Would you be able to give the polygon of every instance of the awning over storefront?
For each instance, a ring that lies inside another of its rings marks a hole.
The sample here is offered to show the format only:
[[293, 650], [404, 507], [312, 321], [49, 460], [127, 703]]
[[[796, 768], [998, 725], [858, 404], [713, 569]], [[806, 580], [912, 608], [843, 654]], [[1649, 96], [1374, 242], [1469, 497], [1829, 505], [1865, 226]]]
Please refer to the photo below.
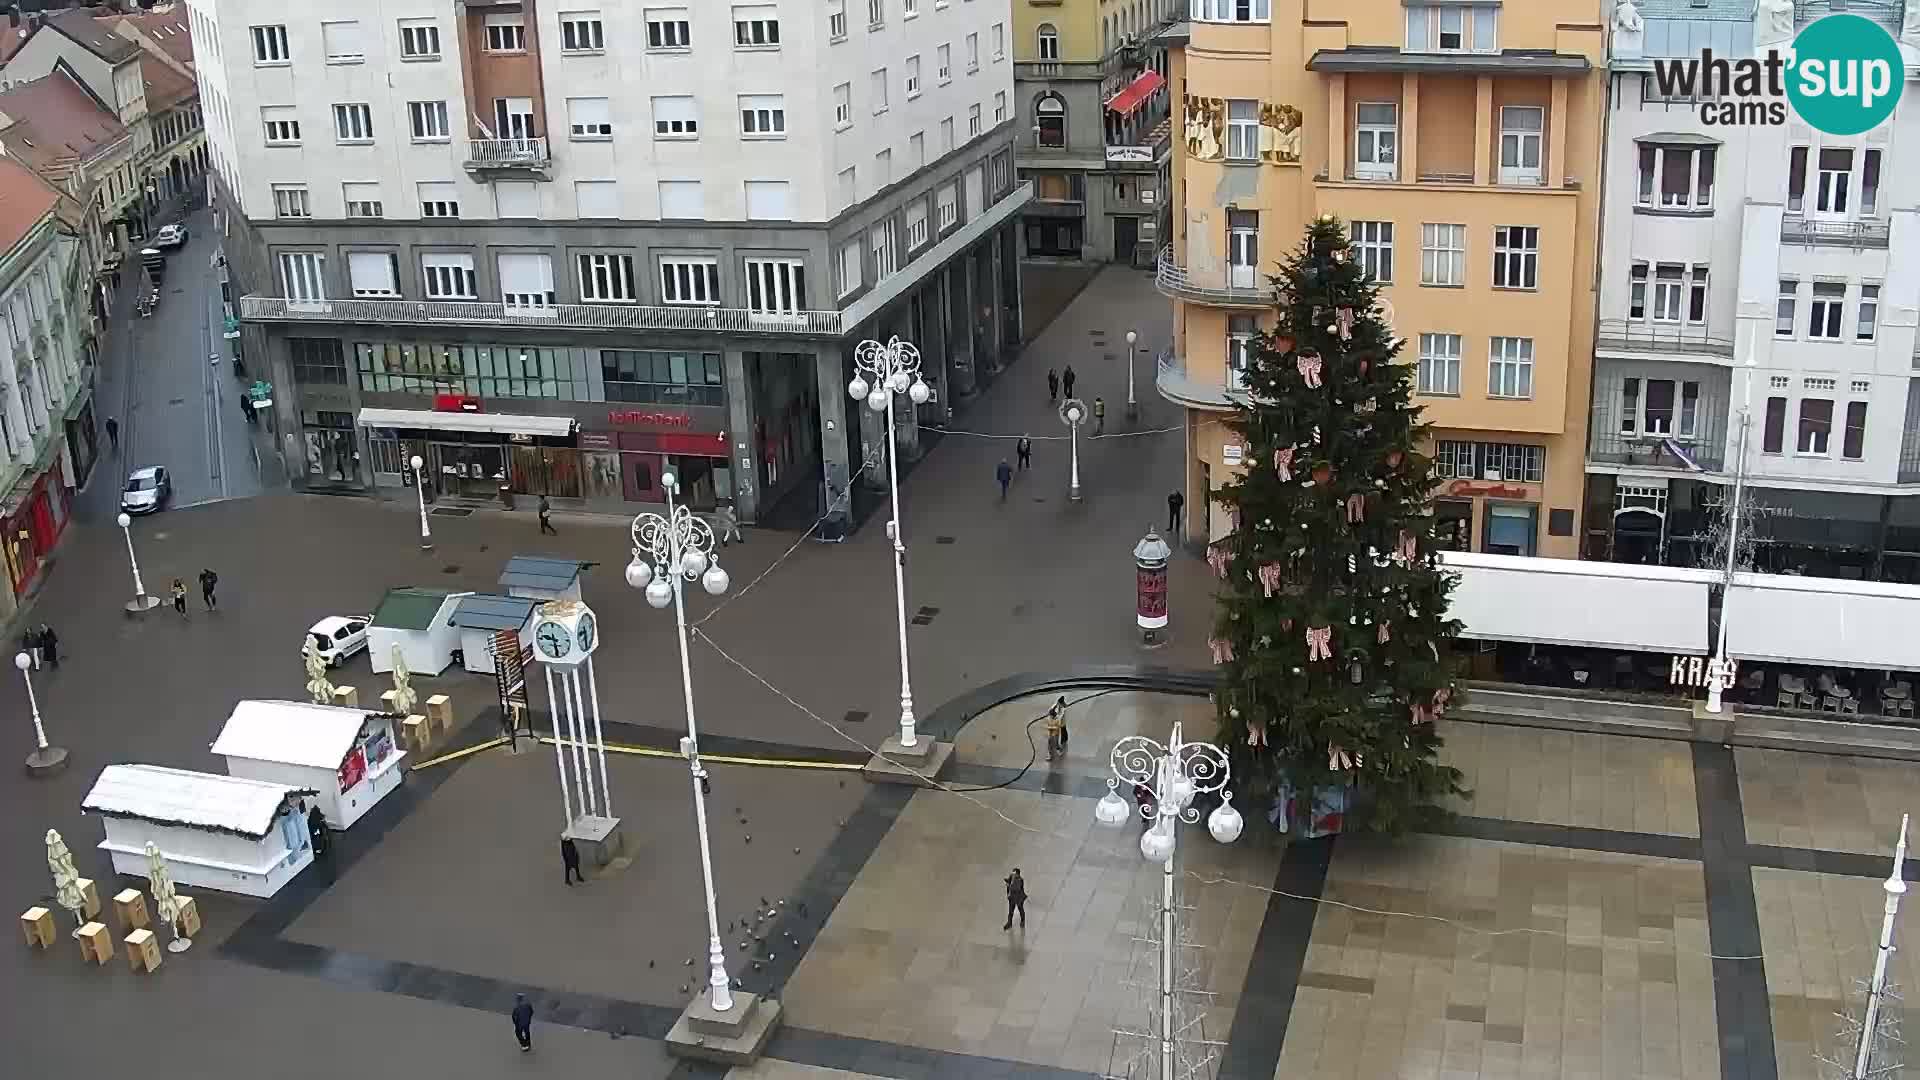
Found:
[[1720, 576], [1712, 571], [1443, 551], [1441, 564], [1462, 578], [1451, 595], [1450, 615], [1466, 624], [1462, 635], [1476, 639], [1701, 655], [1708, 653], [1709, 586]]
[[1141, 106], [1148, 98], [1165, 84], [1163, 76], [1156, 70], [1148, 69], [1122, 90], [1114, 95], [1106, 104], [1106, 109], [1123, 115], [1130, 114]]
[[436, 430], [453, 432], [511, 434], [554, 437], [564, 437], [573, 433], [575, 421], [570, 417], [366, 408], [362, 408], [357, 417], [362, 427]]
[[1915, 611], [1920, 611], [1920, 586], [1781, 575], [1740, 574], [1728, 604], [1728, 653], [1737, 659], [1796, 664], [1829, 664], [1848, 668], [1920, 671], [1920, 635], [1914, 632]]

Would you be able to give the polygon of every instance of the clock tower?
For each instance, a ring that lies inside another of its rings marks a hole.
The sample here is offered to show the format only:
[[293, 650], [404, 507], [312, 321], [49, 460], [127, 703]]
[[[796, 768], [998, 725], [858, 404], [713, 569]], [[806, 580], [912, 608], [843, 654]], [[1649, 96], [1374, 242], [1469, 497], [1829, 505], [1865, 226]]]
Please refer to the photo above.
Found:
[[533, 632], [533, 655], [545, 668], [557, 763], [566, 822], [562, 837], [575, 841], [587, 865], [597, 868], [607, 866], [623, 846], [619, 819], [613, 815], [593, 656], [600, 642], [597, 618], [588, 606], [579, 600], [557, 600], [545, 603], [537, 610]]

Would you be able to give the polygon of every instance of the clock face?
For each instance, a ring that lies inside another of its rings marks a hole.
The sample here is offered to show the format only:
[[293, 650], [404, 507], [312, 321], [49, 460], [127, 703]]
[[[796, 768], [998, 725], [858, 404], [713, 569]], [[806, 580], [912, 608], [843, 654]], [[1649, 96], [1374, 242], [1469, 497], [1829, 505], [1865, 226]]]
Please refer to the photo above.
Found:
[[597, 639], [597, 627], [595, 618], [590, 612], [581, 614], [577, 626], [577, 642], [580, 649], [584, 652], [592, 649]]
[[572, 634], [563, 624], [552, 622], [545, 622], [538, 627], [535, 634], [536, 643], [542, 653], [553, 659], [559, 659], [569, 654], [573, 646]]

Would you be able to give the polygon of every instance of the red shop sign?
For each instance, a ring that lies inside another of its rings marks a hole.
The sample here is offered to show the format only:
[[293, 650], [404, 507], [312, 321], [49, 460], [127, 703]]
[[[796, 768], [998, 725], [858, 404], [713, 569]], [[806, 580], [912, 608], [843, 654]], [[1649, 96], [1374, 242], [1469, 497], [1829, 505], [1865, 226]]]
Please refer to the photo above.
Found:
[[477, 397], [451, 394], [437, 394], [434, 400], [434, 411], [447, 412], [479, 413], [483, 411], [481, 399]]
[[1522, 499], [1531, 499], [1535, 496], [1529, 488], [1503, 485], [1498, 483], [1476, 484], [1469, 480], [1461, 479], [1453, 482], [1447, 489], [1447, 494], [1455, 496], [1479, 496], [1495, 498]]
[[665, 427], [690, 427], [692, 422], [691, 417], [685, 413], [633, 410], [613, 410], [608, 413], [608, 423], [616, 427], [644, 426]]

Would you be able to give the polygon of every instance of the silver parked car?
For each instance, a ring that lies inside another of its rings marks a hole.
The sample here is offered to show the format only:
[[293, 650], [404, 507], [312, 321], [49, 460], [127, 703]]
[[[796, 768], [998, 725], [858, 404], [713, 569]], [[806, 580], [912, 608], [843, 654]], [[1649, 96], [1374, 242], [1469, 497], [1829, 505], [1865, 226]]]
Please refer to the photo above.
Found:
[[121, 509], [131, 515], [138, 515], [152, 513], [163, 508], [171, 498], [172, 492], [170, 477], [165, 467], [151, 466], [134, 470], [129, 476], [121, 499]]

